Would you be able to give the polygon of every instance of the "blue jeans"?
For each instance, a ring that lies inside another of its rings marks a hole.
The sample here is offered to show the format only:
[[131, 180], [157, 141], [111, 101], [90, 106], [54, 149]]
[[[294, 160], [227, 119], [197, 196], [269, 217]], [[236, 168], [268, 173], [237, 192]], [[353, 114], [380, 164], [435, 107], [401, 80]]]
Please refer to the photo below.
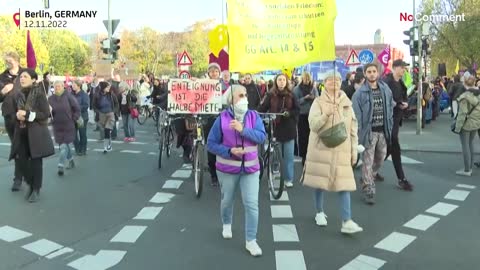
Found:
[[258, 226], [258, 218], [259, 212], [258, 207], [259, 185], [259, 172], [251, 174], [227, 174], [217, 170], [217, 174], [221, 189], [221, 212], [222, 224], [227, 225], [232, 224], [234, 200], [234, 197], [237, 186], [240, 185], [242, 200], [245, 210], [245, 236], [247, 241], [251, 241], [256, 239], [256, 237]]
[[[350, 192], [344, 191], [340, 192], [337, 193], [340, 195], [341, 210], [342, 221], [347, 221], [351, 219], [351, 205]], [[323, 207], [323, 198], [324, 190], [319, 189], [315, 189], [315, 204], [317, 212], [317, 213], [324, 212]]]
[[80, 128], [76, 128], [76, 134], [74, 144], [75, 151], [78, 153], [86, 153], [87, 145], [87, 130], [88, 118], [83, 118], [84, 122], [84, 126]]
[[293, 182], [294, 178], [294, 156], [295, 140], [291, 140], [289, 141], [280, 143], [283, 153], [284, 170], [285, 180], [287, 182]]
[[72, 160], [73, 158], [71, 151], [70, 144], [60, 144], [60, 148], [59, 159], [58, 167], [64, 167], [66, 162]]
[[125, 137], [130, 138], [130, 137], [133, 138], [135, 137], [135, 119], [132, 118], [130, 114], [122, 114], [123, 126]]

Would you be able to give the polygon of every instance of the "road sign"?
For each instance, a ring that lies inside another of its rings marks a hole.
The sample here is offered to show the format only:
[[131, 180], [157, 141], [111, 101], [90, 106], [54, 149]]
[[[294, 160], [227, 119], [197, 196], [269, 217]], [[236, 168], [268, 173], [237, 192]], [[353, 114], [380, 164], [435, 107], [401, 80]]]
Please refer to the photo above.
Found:
[[359, 52], [358, 58], [359, 60], [362, 65], [365, 65], [373, 62], [374, 60], [374, 53], [370, 50], [363, 50]]
[[182, 79], [190, 79], [191, 77], [190, 73], [187, 71], [181, 71], [179, 74], [179, 78]]
[[359, 60], [358, 56], [355, 50], [352, 49], [347, 59], [346, 64], [347, 65], [353, 66], [354, 65], [359, 65], [361, 64]]
[[177, 65], [180, 66], [191, 66], [193, 63], [190, 57], [186, 51], [184, 51], [178, 59]]
[[[118, 19], [113, 19], [115, 20], [111, 20], [112, 24], [112, 36], [113, 34], [114, 33], [116, 29], [119, 24], [120, 20]], [[108, 32], [108, 20], [103, 20], [103, 22]]]

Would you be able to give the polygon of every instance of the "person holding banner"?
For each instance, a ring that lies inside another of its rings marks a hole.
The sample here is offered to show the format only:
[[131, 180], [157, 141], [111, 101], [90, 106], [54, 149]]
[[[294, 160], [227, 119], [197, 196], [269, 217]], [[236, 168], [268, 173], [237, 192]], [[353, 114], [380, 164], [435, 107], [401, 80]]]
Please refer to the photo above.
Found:
[[208, 136], [207, 150], [216, 155], [216, 169], [221, 188], [221, 218], [223, 226], [222, 236], [226, 239], [232, 239], [232, 225], [234, 195], [239, 184], [245, 211], [245, 226], [246, 248], [252, 256], [262, 256], [262, 251], [256, 240], [258, 225], [258, 216], [259, 174], [260, 166], [258, 156], [258, 145], [264, 143], [266, 135], [262, 119], [256, 111], [248, 109], [248, 101], [246, 89], [240, 85], [233, 85], [231, 92], [227, 97], [228, 108], [217, 117]]
[[288, 82], [288, 77], [284, 74], [280, 74], [275, 77], [273, 86], [270, 92], [267, 93], [262, 103], [257, 110], [260, 112], [281, 113], [285, 113], [285, 116], [278, 117], [275, 121], [274, 137], [281, 143], [283, 154], [285, 185], [287, 187], [293, 187], [294, 171], [294, 146], [297, 135], [297, 127], [298, 117], [300, 110], [297, 100]]

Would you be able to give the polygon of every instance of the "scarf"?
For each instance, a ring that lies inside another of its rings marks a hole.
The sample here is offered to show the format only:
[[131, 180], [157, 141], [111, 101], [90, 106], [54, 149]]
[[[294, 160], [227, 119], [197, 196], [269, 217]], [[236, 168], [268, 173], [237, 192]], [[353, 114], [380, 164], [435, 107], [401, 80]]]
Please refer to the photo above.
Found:
[[298, 85], [300, 86], [299, 87], [303, 96], [307, 96], [307, 95], [311, 94], [313, 88], [313, 84], [311, 83], [306, 85], [302, 83]]
[[[18, 109], [24, 110], [27, 111], [32, 111], [36, 112], [41, 109], [36, 106], [38, 100], [42, 98], [46, 99], [46, 95], [42, 88], [36, 83], [35, 83], [30, 87], [26, 88], [22, 88], [21, 92], [22, 94], [18, 101]], [[41, 122], [44, 124], [48, 123], [48, 120], [46, 120]]]
[[272, 92], [272, 96], [270, 102], [270, 112], [275, 113], [282, 113], [282, 112], [291, 110], [293, 105], [293, 97], [290, 91], [286, 90], [281, 92], [277, 90], [273, 91]]

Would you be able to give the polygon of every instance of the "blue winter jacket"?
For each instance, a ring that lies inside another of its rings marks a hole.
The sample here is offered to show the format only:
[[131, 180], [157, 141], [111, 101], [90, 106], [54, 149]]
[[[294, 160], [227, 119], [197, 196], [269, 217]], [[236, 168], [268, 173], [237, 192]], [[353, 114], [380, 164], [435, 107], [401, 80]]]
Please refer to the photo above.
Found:
[[[358, 143], [362, 145], [366, 148], [370, 145], [371, 141], [373, 110], [373, 97], [372, 90], [369, 84], [365, 83], [362, 87], [355, 92], [352, 98], [353, 107], [358, 123]], [[378, 81], [378, 85], [382, 93], [385, 117], [384, 118], [384, 133], [388, 144], [390, 144], [393, 124], [393, 109], [396, 104], [393, 99], [392, 92], [388, 85], [381, 81]]]

